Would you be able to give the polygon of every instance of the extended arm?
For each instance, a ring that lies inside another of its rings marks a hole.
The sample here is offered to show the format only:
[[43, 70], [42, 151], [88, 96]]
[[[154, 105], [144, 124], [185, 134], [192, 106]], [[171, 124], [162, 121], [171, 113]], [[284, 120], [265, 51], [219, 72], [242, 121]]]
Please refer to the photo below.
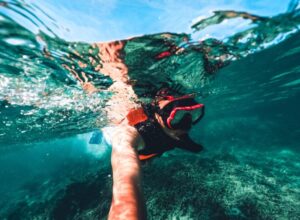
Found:
[[116, 134], [112, 142], [112, 155], [111, 162], [112, 160], [113, 180], [113, 195], [112, 202], [109, 214], [109, 220], [125, 219], [134, 220], [146, 219], [146, 215], [144, 202], [142, 196], [140, 173], [140, 163], [135, 147], [138, 144], [140, 137], [136, 129], [130, 126], [126, 125], [122, 125], [117, 128]]

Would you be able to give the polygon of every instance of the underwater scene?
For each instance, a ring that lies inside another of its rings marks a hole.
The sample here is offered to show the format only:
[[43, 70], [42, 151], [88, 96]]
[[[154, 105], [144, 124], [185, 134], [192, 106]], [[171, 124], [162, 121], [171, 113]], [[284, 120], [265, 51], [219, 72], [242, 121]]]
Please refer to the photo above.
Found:
[[178, 219], [232, 219], [297, 220], [300, 215], [300, 6], [299, 0], [283, 1], [217, 0], [211, 3], [207, 1], [145, 0], [124, 0], [62, 1], [0, 0], [0, 196], [0, 219], [12, 220], [41, 219], [107, 219], [112, 199], [111, 143], [104, 131], [114, 129], [115, 123], [123, 119], [132, 106], [153, 102], [158, 91], [167, 88], [175, 97], [193, 93], [196, 100], [205, 104], [205, 117], [188, 132], [192, 139], [203, 145], [204, 150], [196, 154], [179, 149], [174, 149], [142, 164], [142, 187], [147, 209], [147, 219]]

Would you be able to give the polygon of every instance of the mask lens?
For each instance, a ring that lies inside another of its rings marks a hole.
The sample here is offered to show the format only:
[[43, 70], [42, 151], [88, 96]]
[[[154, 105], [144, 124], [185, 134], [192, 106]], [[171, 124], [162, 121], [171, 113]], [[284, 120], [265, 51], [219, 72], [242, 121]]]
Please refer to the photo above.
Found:
[[186, 114], [190, 114], [186, 111], [184, 110], [181, 110], [177, 111], [172, 121], [171, 120], [171, 125], [173, 126], [177, 124], [183, 119]]
[[191, 116], [192, 114], [192, 121], [193, 123], [197, 121], [202, 115], [203, 111], [202, 112], [202, 108], [197, 108], [195, 109], [191, 111], [190, 112]]
[[202, 108], [197, 108], [193, 109], [190, 109], [192, 110], [186, 109], [178, 109], [175, 114], [173, 118], [170, 122], [170, 123], [172, 127], [176, 127], [176, 125], [180, 123], [184, 118], [191, 117], [191, 120], [188, 120], [192, 123], [196, 122], [201, 116], [202, 114]]

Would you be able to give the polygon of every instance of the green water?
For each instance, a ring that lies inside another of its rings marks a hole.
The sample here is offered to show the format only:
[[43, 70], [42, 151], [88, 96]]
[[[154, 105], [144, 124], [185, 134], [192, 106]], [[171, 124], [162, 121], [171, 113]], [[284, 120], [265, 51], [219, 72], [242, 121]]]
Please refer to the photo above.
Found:
[[[235, 33], [223, 40], [207, 39], [203, 41], [194, 41], [191, 34], [172, 34], [167, 38], [161, 33], [124, 40], [123, 60], [136, 93], [144, 101], [150, 101], [158, 89], [167, 85], [175, 94], [195, 92], [198, 99], [206, 105], [206, 116], [191, 132], [192, 138], [204, 144], [205, 150], [197, 155], [177, 150], [167, 153], [143, 166], [143, 186], [149, 219], [297, 219], [300, 215], [300, 156], [299, 152], [300, 134], [300, 102], [300, 59], [299, 10], [291, 4], [289, 12], [272, 17], [255, 17], [243, 31]], [[97, 54], [99, 50], [90, 44], [78, 42], [69, 42], [42, 31], [36, 34], [23, 27], [7, 15], [7, 11], [18, 9], [26, 14], [26, 10], [34, 14], [29, 6], [25, 6], [16, 1], [12, 1], [1, 11], [0, 44], [0, 144], [1, 155], [0, 214], [2, 219], [106, 219], [111, 200], [111, 188], [110, 147], [104, 140], [100, 146], [87, 144], [92, 133], [86, 133], [98, 127], [105, 127], [108, 123], [104, 109], [107, 102], [113, 94], [107, 90], [114, 82], [95, 68], [104, 63]], [[193, 26], [194, 34], [230, 18], [228, 11], [219, 12]], [[94, 86], [100, 90], [96, 93], [86, 94], [77, 78], [62, 65], [73, 66], [80, 79], [84, 79], [83, 71]], [[156, 58], [162, 51], [170, 51], [171, 55], [163, 59]], [[184, 48], [184, 52], [176, 54], [172, 47]], [[236, 12], [235, 17], [245, 17], [244, 13]], [[90, 55], [97, 63], [89, 62]], [[81, 68], [79, 61], [88, 65]], [[47, 57], [45, 51], [51, 53], [51, 58]]]

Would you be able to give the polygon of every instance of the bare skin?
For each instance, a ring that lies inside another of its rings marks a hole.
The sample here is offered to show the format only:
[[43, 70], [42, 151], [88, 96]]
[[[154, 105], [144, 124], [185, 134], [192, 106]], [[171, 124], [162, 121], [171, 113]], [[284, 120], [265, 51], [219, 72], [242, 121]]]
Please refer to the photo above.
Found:
[[145, 203], [143, 199], [141, 186], [140, 163], [136, 149], [139, 144], [144, 144], [136, 129], [124, 121], [124, 122], [117, 127], [116, 132], [112, 141], [112, 157], [111, 157], [113, 173], [113, 197], [108, 219], [113, 220], [125, 219], [132, 220], [139, 220], [146, 219]]

